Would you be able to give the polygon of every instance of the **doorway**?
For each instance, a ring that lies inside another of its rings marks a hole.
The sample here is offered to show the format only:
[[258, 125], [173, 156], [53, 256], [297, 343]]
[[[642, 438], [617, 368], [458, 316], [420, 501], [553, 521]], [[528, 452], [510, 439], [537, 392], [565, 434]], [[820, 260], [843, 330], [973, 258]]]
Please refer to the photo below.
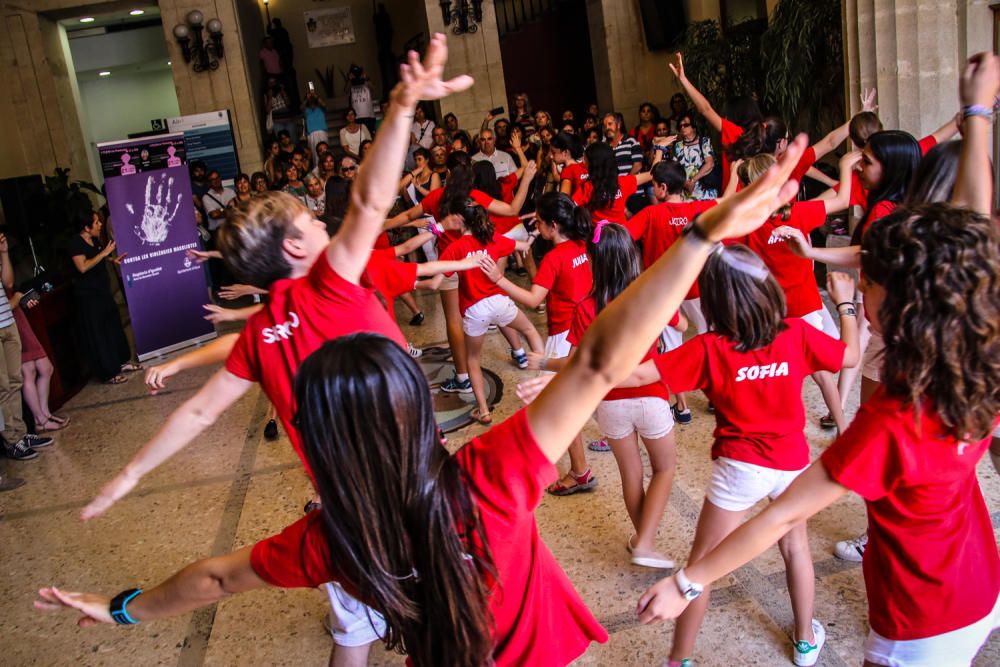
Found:
[[572, 110], [578, 124], [587, 105], [597, 101], [589, 28], [585, 0], [496, 0], [495, 7], [500, 37], [500, 47], [509, 112], [516, 94], [527, 93], [534, 110], [547, 110], [557, 124], [564, 109]]

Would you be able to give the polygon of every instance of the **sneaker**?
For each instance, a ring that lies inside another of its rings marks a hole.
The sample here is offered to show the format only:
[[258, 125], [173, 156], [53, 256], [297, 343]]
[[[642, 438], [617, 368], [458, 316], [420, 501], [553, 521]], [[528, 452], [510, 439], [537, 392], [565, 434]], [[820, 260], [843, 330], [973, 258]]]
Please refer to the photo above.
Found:
[[54, 439], [52, 437], [33, 434], [25, 434], [24, 439], [29, 447], [33, 449], [40, 449], [49, 446], [54, 443]]
[[265, 426], [264, 430], [264, 434], [265, 438], [269, 441], [274, 441], [278, 439], [278, 429], [277, 424], [275, 419], [270, 419]]
[[839, 559], [852, 562], [862, 562], [868, 539], [868, 534], [866, 532], [861, 535], [853, 539], [838, 542], [835, 546], [833, 553]]
[[600, 452], [607, 452], [611, 450], [610, 446], [605, 439], [601, 439], [595, 440], [589, 442], [587, 446], [591, 451]]
[[677, 409], [677, 404], [671, 405], [671, 410], [674, 420], [679, 424], [685, 425], [690, 424], [693, 420], [691, 410], [688, 408], [681, 410]]
[[0, 492], [11, 491], [25, 484], [24, 479], [0, 475]]
[[804, 640], [793, 641], [793, 661], [795, 665], [802, 667], [809, 667], [816, 664], [821, 650], [822, 649], [826, 639], [824, 626], [814, 618], [812, 621], [812, 629], [815, 636], [815, 644], [811, 644]]
[[463, 393], [465, 394], [472, 393], [471, 381], [467, 379], [463, 381], [458, 380], [457, 376], [453, 376], [440, 384], [440, 389], [445, 392], [450, 393]]
[[425, 321], [425, 317], [422, 311], [414, 315], [409, 321], [409, 325], [414, 326], [419, 326]]
[[521, 352], [519, 353], [513, 350], [511, 350], [510, 354], [511, 358], [515, 363], [519, 369], [527, 369], [528, 365], [528, 360], [527, 356], [525, 352]]
[[25, 461], [34, 459], [39, 456], [38, 452], [33, 449], [29, 446], [23, 437], [12, 446], [7, 446], [5, 450], [8, 458], [19, 461]]
[[411, 344], [407, 343], [409, 355], [413, 358], [416, 359], [421, 357], [423, 353], [421, 349], [416, 347]]

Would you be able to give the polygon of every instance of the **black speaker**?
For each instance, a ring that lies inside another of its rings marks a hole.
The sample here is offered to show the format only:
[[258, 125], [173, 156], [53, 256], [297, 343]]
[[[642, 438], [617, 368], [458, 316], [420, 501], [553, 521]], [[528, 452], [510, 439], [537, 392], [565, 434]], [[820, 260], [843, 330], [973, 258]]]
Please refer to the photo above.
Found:
[[40, 217], [44, 216], [46, 212], [39, 209], [43, 208], [44, 196], [42, 177], [37, 174], [0, 180], [0, 205], [2, 205], [6, 225], [22, 234], [35, 232]]
[[647, 48], [653, 51], [671, 49], [675, 48], [682, 37], [687, 26], [687, 22], [683, 3], [677, 0], [639, 0], [639, 4]]

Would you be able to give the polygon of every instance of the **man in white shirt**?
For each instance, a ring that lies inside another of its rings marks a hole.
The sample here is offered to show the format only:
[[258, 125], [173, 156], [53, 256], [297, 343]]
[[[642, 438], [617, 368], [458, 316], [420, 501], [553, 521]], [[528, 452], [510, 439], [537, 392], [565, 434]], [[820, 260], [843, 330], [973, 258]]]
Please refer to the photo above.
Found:
[[213, 232], [219, 228], [225, 219], [225, 210], [231, 200], [236, 199], [236, 193], [232, 190], [223, 186], [221, 176], [217, 170], [211, 170], [208, 178], [210, 187], [202, 199], [204, 209], [208, 217], [208, 229]]
[[508, 153], [496, 149], [496, 140], [494, 131], [487, 129], [481, 131], [480, 135], [481, 147], [481, 151], [471, 157], [472, 162], [476, 162], [485, 160], [490, 161], [493, 165], [498, 179], [503, 178], [517, 171], [517, 167], [513, 159]]

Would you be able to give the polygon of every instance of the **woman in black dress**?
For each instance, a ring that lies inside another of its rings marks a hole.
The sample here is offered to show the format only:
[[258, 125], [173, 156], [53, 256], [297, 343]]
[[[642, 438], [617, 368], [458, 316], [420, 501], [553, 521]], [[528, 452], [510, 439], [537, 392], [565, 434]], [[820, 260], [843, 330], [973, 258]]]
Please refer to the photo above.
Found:
[[79, 234], [73, 237], [69, 244], [69, 254], [78, 273], [73, 285], [73, 289], [76, 302], [79, 331], [85, 352], [89, 357], [91, 368], [101, 381], [110, 384], [120, 384], [127, 381], [127, 377], [122, 373], [141, 370], [141, 365], [130, 363], [131, 353], [128, 342], [122, 329], [118, 307], [113, 298], [108, 274], [104, 266], [104, 260], [110, 257], [117, 262], [114, 240], [103, 245], [101, 239], [102, 221], [95, 211], [81, 217], [78, 223]]

